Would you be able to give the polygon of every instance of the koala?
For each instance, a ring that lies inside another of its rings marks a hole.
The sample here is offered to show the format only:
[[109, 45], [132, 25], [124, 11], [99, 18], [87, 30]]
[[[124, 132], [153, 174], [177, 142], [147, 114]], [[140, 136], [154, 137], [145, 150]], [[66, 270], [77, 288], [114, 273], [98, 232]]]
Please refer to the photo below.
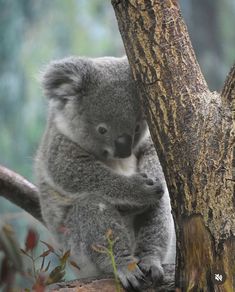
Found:
[[111, 274], [113, 270], [111, 261], [107, 255], [96, 250], [94, 245], [107, 246], [107, 231], [111, 230], [115, 242], [113, 250], [119, 278], [125, 289], [132, 291], [141, 291], [151, 283], [160, 282], [164, 275], [163, 264], [170, 255], [174, 238], [174, 227], [172, 218], [168, 192], [162, 169], [151, 139], [129, 65], [126, 57], [120, 58], [108, 57], [94, 58], [70, 57], [65, 59], [52, 62], [43, 73], [42, 82], [45, 94], [49, 101], [47, 126], [35, 159], [35, 169], [39, 189], [42, 214], [48, 228], [65, 248], [70, 250], [81, 269], [80, 278]]

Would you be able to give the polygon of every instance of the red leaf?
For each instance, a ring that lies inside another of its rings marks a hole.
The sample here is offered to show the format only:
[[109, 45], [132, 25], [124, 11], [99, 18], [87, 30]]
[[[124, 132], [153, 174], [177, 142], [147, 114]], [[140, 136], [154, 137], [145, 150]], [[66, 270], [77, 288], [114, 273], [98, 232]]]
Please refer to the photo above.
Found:
[[77, 263], [71, 260], [72, 261], [69, 261], [70, 264], [77, 269], [80, 270], [80, 268], [77, 264]]
[[49, 261], [46, 268], [45, 267], [45, 271], [46, 273], [49, 269], [51, 262], [52, 261]]
[[45, 261], [45, 257], [43, 257], [40, 269], [40, 271], [43, 271]]
[[54, 252], [54, 248], [49, 244], [41, 240], [39, 241], [41, 242], [48, 247], [48, 249], [52, 252]]
[[2, 263], [0, 271], [1, 271], [0, 276], [0, 283], [8, 282], [7, 281], [7, 280], [9, 276], [10, 271], [9, 262], [8, 263], [7, 257], [4, 257], [2, 261]]
[[44, 292], [45, 290], [45, 283], [46, 279], [44, 274], [40, 273], [38, 276], [38, 277], [35, 283], [32, 288], [34, 290], [32, 291], [39, 292]]
[[32, 291], [39, 292], [44, 292], [45, 290], [45, 286], [43, 284], [39, 283], [35, 283], [32, 288], [34, 290]]
[[42, 257], [43, 257], [43, 258], [47, 256], [51, 253], [51, 251], [49, 248], [48, 250], [44, 252], [39, 256]]
[[26, 251], [33, 250], [37, 245], [39, 236], [38, 236], [37, 232], [32, 229], [29, 229], [28, 232], [27, 237], [26, 235], [25, 246]]

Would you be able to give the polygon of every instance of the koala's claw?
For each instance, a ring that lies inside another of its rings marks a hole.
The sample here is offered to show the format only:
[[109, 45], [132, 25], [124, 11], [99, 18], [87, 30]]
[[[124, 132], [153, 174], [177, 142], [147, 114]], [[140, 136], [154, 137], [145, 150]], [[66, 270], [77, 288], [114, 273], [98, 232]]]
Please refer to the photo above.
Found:
[[164, 271], [162, 265], [157, 261], [149, 257], [145, 257], [140, 260], [139, 264], [138, 264], [141, 270], [145, 275], [148, 280], [153, 282], [154, 284], [162, 282], [164, 277]]
[[138, 266], [137, 264], [136, 267], [134, 270], [130, 271], [127, 266], [125, 266], [121, 268], [118, 269], [118, 276], [121, 283], [125, 290], [129, 292], [140, 292], [147, 288], [149, 285], [146, 280], [144, 274]]

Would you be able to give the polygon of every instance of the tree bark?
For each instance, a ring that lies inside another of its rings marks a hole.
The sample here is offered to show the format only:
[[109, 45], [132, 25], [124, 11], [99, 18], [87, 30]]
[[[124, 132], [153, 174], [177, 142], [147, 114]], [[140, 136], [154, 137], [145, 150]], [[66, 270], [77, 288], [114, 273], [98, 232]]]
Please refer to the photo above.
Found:
[[[231, 70], [221, 94], [210, 92], [200, 70], [193, 51], [186, 27], [182, 18], [177, 0], [113, 0], [112, 2], [116, 15], [128, 58], [140, 93], [153, 140], [155, 144], [166, 178], [170, 193], [177, 236], [177, 251], [176, 286], [184, 291], [232, 291], [235, 287], [235, 214], [234, 175], [234, 123], [235, 77], [235, 67]], [[214, 281], [217, 272], [226, 274], [226, 279], [224, 283]]]

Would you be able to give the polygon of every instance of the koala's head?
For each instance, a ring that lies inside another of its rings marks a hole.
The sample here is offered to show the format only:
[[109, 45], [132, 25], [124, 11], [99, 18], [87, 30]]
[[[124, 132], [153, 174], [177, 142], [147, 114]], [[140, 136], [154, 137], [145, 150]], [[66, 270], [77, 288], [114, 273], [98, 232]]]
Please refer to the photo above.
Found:
[[45, 71], [42, 81], [46, 96], [49, 98], [50, 116], [50, 121], [55, 124], [58, 130], [85, 150], [102, 160], [120, 158], [125, 158], [131, 155], [133, 150], [137, 145], [145, 133], [146, 129], [146, 123], [143, 117], [139, 98], [131, 74], [128, 62], [126, 58], [113, 58], [109, 57], [92, 59], [71, 57], [50, 64]]

